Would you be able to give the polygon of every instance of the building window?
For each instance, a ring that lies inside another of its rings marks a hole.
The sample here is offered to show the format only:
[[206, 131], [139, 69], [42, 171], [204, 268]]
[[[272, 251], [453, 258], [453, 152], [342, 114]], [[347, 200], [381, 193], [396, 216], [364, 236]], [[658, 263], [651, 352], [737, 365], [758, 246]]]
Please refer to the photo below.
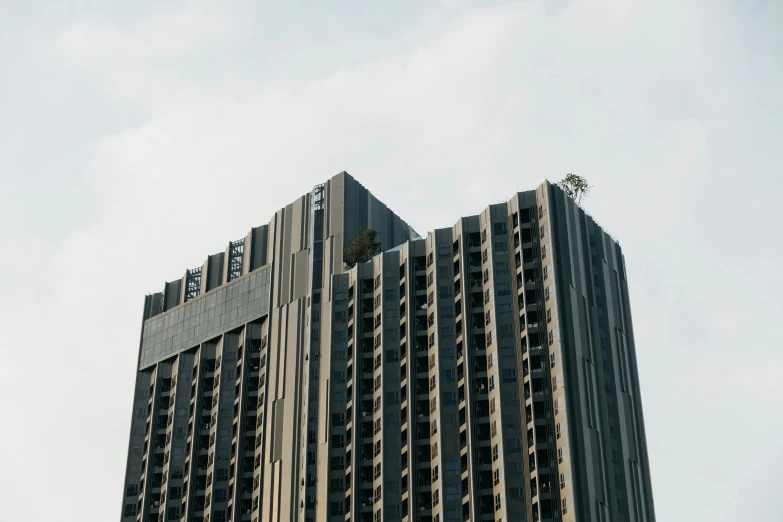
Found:
[[451, 250], [452, 249], [447, 246], [445, 247], [439, 247], [438, 250], [438, 257], [439, 259], [451, 257]]
[[570, 480], [570, 471], [568, 470], [564, 470], [560, 475], [560, 487], [561, 489], [565, 488], [568, 484]]
[[331, 491], [336, 493], [343, 492], [344, 492], [344, 483], [343, 479], [339, 478], [335, 478], [337, 479], [331, 479], [330, 483], [330, 487]]
[[333, 427], [337, 427], [344, 426], [345, 424], [345, 414], [343, 413], [333, 413], [332, 416], [332, 425]]
[[345, 445], [345, 436], [342, 434], [335, 434], [331, 436], [331, 447], [334, 448], [343, 448]]
[[569, 512], [570, 502], [570, 496], [565, 496], [567, 497], [562, 498], [561, 502], [562, 504], [562, 514], [564, 515], [568, 513]]
[[553, 379], [553, 391], [555, 391], [559, 388], [563, 388], [563, 377], [562, 372], [559, 372]]
[[514, 454], [520, 453], [522, 451], [521, 444], [521, 440], [517, 438], [510, 438], [506, 440], [506, 449], [507, 453]]
[[386, 404], [389, 405], [395, 405], [399, 404], [400, 397], [399, 396], [399, 392], [395, 391], [389, 391], [391, 392], [386, 392]]
[[502, 495], [503, 494], [499, 493], [495, 496], [495, 510], [497, 511], [501, 509], [502, 507]]
[[499, 253], [504, 253], [508, 252], [508, 243], [504, 241], [500, 242], [496, 242], [495, 245], [495, 251]]
[[514, 326], [510, 324], [505, 325], [501, 325], [499, 328], [499, 334], [501, 339], [508, 339], [514, 337]]
[[507, 234], [507, 223], [505, 222], [494, 223], [494, 229], [493, 231], [494, 235], [503, 235]]
[[500, 484], [501, 480], [501, 473], [499, 469], [495, 469], [493, 473], [493, 484], [496, 486]]
[[492, 448], [492, 459], [493, 461], [497, 461], [499, 458], [499, 447], [496, 443]]
[[558, 461], [561, 465], [564, 461], [568, 460], [568, 454], [567, 445], [563, 445], [563, 446], [557, 449]]

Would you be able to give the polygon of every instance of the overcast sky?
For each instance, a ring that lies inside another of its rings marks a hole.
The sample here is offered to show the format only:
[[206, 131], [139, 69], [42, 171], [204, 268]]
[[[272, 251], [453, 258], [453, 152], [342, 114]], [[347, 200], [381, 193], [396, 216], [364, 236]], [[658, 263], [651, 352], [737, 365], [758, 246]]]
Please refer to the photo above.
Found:
[[626, 255], [656, 509], [659, 521], [780, 521], [783, 459], [782, 245], [783, 2], [708, 0], [574, 0], [495, 2], [398, 0], [390, 2], [129, 1], [125, 2], [0, 0], [0, 332], [0, 522], [105, 522], [119, 519], [143, 298], [258, 225], [267, 223], [273, 212], [337, 172], [347, 170], [420, 232], [451, 225], [459, 218], [572, 171], [587, 177], [595, 187], [584, 207], [620, 241]]

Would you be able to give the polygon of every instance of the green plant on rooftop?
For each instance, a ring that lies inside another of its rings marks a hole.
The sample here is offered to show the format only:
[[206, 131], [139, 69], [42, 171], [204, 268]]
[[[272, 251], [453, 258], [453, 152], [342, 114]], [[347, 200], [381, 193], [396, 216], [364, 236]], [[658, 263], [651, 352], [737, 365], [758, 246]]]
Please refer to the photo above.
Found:
[[572, 173], [568, 173], [565, 178], [556, 183], [560, 188], [564, 190], [566, 194], [575, 201], [580, 206], [582, 198], [588, 194], [592, 187], [584, 177]]
[[352, 241], [345, 249], [344, 254], [345, 261], [349, 266], [353, 266], [357, 263], [369, 261], [374, 256], [381, 252], [381, 244], [377, 240], [378, 235], [376, 230], [372, 228], [366, 228], [356, 237]]

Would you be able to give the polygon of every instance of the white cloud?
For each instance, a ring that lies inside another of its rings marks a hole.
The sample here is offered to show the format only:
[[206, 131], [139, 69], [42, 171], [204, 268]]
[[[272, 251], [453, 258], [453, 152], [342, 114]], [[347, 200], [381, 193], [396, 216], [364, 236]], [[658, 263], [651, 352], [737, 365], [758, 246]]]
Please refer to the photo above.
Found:
[[[710, 4], [602, 2], [523, 3], [480, 8], [447, 2], [446, 13], [418, 6], [410, 11], [314, 15], [309, 12], [244, 11], [190, 6], [131, 22], [89, 17], [65, 23], [49, 48], [52, 61], [64, 60], [75, 85], [87, 84], [99, 102], [90, 110], [116, 110], [122, 116], [119, 128], [86, 115], [72, 122], [71, 132], [84, 139], [47, 152], [58, 158], [80, 151], [68, 165], [77, 173], [73, 207], [91, 209], [77, 221], [70, 212], [41, 214], [65, 232], [43, 241], [38, 230], [19, 222], [0, 244], [30, 253], [30, 259], [8, 260], [15, 277], [3, 282], [0, 325], [6, 333], [0, 403], [15, 429], [0, 434], [0, 447], [20, 449], [2, 458], [15, 480], [0, 486], [1, 520], [49, 520], [48, 505], [68, 507], [63, 520], [105, 521], [118, 511], [142, 298], [271, 217], [272, 212], [336, 172], [347, 169], [420, 232], [451, 224], [459, 217], [570, 171], [586, 175], [597, 188], [585, 205], [621, 242], [627, 257], [656, 504], [659, 520], [735, 520], [745, 513], [745, 503], [714, 503], [743, 491], [754, 498], [754, 520], [774, 520], [778, 512], [772, 496], [760, 496], [747, 486], [763, 477], [780, 487], [781, 452], [772, 450], [783, 422], [776, 403], [781, 391], [774, 378], [783, 361], [775, 347], [783, 338], [771, 327], [781, 311], [780, 246], [770, 239], [780, 216], [775, 197], [782, 185], [771, 144], [782, 128], [764, 110], [781, 106], [773, 94], [782, 87], [780, 37], [773, 47], [755, 46], [775, 29], [746, 12], [726, 12]], [[6, 370], [37, 361], [35, 380], [49, 383], [43, 392], [27, 373]], [[41, 480], [52, 485], [47, 506], [38, 502]], [[54, 471], [42, 473], [36, 462], [54, 458]], [[33, 266], [40, 278], [25, 282], [24, 267]], [[731, 458], [725, 449], [744, 442], [743, 451]], [[37, 193], [22, 183], [31, 201]]]

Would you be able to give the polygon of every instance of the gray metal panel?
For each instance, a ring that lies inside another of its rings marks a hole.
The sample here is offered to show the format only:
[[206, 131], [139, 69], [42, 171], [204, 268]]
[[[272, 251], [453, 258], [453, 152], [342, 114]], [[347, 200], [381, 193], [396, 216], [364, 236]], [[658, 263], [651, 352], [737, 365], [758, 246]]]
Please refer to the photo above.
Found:
[[206, 284], [205, 291], [208, 292], [220, 286], [224, 281], [223, 275], [224, 271], [223, 267], [225, 260], [224, 261], [225, 254], [223, 252], [212, 255], [210, 255], [207, 261], [207, 271], [202, 273], [202, 278], [206, 279]]
[[308, 265], [309, 259], [307, 250], [302, 250], [295, 253], [293, 257], [294, 271], [294, 275], [292, 279], [292, 292], [291, 299], [295, 300], [306, 296], [308, 290], [307, 285], [308, 280], [307, 275]]
[[164, 302], [163, 311], [167, 311], [179, 305], [181, 297], [182, 281], [181, 279], [165, 283], [163, 298]]
[[271, 267], [265, 267], [233, 281], [228, 284], [145, 321], [141, 349], [140, 370], [181, 351], [193, 347], [230, 329], [268, 314], [269, 303]]

